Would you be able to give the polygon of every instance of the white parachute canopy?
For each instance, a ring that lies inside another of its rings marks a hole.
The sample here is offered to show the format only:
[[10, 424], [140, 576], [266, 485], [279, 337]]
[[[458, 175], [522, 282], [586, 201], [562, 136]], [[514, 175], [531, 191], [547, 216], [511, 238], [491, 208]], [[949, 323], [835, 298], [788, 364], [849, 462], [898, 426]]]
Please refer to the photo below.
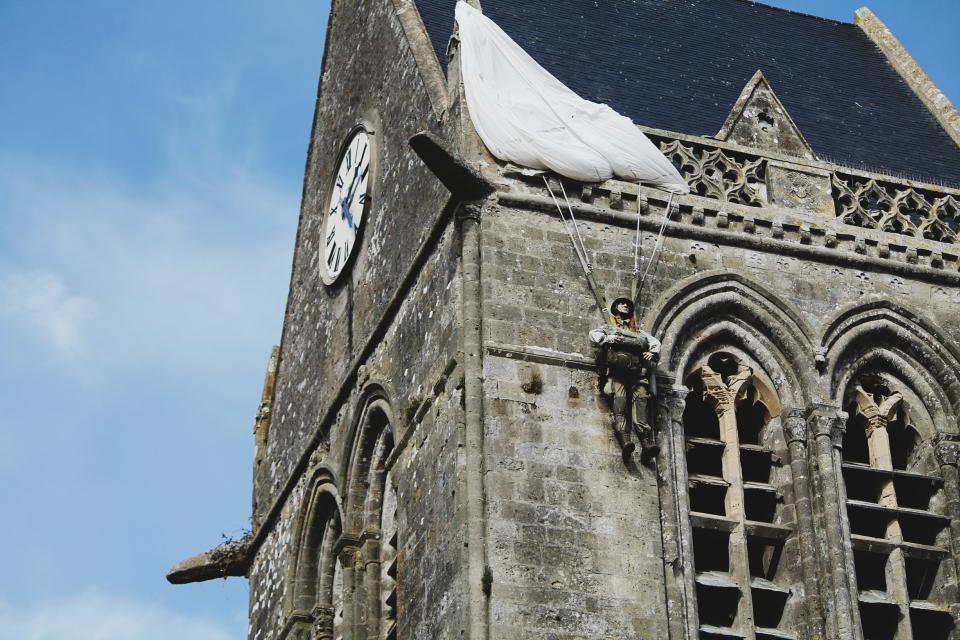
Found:
[[456, 5], [456, 20], [459, 25], [461, 72], [471, 119], [477, 132], [492, 154], [500, 159], [535, 169], [549, 169], [561, 175], [581, 182], [598, 182], [612, 177], [645, 183], [677, 194], [689, 194], [689, 187], [674, 166], [632, 122], [606, 105], [584, 100], [541, 66], [492, 21], [462, 0]]

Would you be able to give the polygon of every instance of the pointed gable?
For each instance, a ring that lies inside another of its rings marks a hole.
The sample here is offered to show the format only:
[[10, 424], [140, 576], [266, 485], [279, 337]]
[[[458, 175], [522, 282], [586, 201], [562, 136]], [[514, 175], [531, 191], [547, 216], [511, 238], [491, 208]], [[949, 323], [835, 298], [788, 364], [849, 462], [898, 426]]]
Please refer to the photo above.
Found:
[[780, 100], [776, 95], [761, 70], [758, 70], [745, 86], [716, 137], [720, 140], [728, 141], [762, 150], [776, 152], [807, 159], [815, 159], [816, 155]]

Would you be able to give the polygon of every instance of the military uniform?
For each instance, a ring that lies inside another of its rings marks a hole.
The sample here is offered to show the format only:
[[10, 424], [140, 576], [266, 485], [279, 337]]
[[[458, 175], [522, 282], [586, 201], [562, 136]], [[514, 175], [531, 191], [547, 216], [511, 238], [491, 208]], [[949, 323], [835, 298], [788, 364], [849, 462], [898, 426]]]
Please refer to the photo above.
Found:
[[[655, 337], [637, 329], [633, 320], [611, 315], [611, 323], [593, 330], [589, 334], [590, 341], [596, 350], [601, 379], [601, 391], [611, 399], [614, 431], [623, 451], [624, 459], [629, 458], [639, 441], [643, 451], [642, 458], [646, 460], [656, 455], [657, 449], [648, 411], [648, 401], [650, 394], [649, 372], [652, 365], [659, 357], [660, 343]], [[642, 356], [646, 353], [654, 354], [649, 362]]]

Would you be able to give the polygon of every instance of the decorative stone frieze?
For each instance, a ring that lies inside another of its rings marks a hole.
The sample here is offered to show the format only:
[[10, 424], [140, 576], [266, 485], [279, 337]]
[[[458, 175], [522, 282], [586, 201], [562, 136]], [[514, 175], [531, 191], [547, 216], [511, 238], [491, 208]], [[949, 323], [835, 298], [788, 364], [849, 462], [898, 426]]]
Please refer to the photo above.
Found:
[[834, 203], [832, 195], [830, 175], [828, 172], [783, 162], [769, 161], [767, 167], [767, 186], [770, 205], [793, 209], [798, 209], [831, 216], [834, 214]]
[[693, 192], [704, 197], [759, 207], [766, 203], [766, 161], [762, 158], [730, 153], [720, 149], [693, 145], [676, 140], [666, 141], [660, 142], [661, 151], [679, 167], [682, 174]]
[[838, 173], [832, 175], [833, 196], [838, 220], [850, 225], [947, 243], [957, 243], [957, 227], [960, 222], [960, 202], [952, 195], [941, 195], [902, 185]]

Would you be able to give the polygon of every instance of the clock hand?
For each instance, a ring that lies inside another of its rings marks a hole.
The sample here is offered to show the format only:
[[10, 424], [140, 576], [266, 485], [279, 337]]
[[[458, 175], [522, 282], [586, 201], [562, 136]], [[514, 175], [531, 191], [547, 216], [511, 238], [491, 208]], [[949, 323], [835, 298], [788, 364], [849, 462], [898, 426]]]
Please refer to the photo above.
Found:
[[341, 214], [342, 219], [346, 220], [352, 229], [356, 229], [350, 210], [349, 205], [349, 200], [343, 199], [340, 206]]
[[[357, 179], [360, 168], [363, 164], [363, 161], [366, 154], [367, 148], [365, 146], [361, 157], [357, 164], [353, 178], [352, 178], [350, 187], [348, 191], [347, 201], [352, 203], [353, 195], [354, 191], [358, 183]], [[363, 175], [364, 177], [367, 173], [367, 169], [365, 169]]]
[[343, 205], [340, 209], [341, 217], [349, 224], [351, 229], [355, 229], [358, 227], [353, 222], [353, 217], [350, 213], [350, 205], [344, 200]]

